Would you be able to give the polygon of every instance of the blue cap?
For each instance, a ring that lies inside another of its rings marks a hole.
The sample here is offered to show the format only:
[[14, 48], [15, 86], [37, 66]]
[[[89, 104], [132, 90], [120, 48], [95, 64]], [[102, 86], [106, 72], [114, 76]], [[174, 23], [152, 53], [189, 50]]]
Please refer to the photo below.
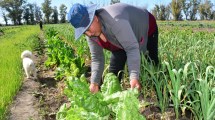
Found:
[[67, 17], [68, 20], [72, 25], [75, 29], [75, 38], [76, 40], [79, 39], [82, 34], [88, 29], [92, 22], [94, 17], [97, 6], [98, 5], [94, 4], [89, 6], [82, 5], [78, 3], [74, 4], [70, 9], [69, 14], [68, 12]]

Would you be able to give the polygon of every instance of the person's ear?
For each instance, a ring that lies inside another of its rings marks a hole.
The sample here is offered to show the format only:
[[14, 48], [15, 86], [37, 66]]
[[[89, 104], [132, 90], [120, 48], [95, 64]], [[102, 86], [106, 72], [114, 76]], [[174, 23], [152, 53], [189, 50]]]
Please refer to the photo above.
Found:
[[97, 23], [98, 22], [98, 18], [95, 14], [94, 19]]

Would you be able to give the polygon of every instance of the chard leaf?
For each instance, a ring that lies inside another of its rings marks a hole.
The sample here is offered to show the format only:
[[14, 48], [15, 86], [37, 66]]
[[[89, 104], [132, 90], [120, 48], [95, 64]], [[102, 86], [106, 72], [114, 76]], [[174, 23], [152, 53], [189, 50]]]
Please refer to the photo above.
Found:
[[107, 73], [104, 79], [104, 82], [101, 87], [101, 91], [104, 96], [110, 95], [114, 93], [122, 90], [122, 89], [120, 85], [119, 81], [116, 75], [112, 73]]

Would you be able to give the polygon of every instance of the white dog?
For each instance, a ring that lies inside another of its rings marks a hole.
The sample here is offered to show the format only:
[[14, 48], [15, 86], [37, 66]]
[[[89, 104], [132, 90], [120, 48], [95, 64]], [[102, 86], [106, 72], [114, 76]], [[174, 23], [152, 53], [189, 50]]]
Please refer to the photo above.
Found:
[[33, 79], [37, 79], [37, 73], [35, 65], [33, 60], [33, 56], [31, 51], [27, 50], [26, 50], [22, 52], [21, 57], [23, 61], [23, 67], [26, 74], [27, 78], [30, 78], [31, 74], [33, 77]]

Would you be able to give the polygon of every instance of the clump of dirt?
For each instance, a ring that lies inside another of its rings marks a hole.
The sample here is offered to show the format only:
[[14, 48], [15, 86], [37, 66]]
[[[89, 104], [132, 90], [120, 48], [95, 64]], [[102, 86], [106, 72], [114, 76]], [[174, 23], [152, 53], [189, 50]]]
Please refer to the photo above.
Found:
[[40, 41], [38, 50], [33, 52], [33, 53], [35, 57], [35, 62], [38, 73], [38, 79], [35, 80], [31, 79], [24, 78], [22, 85], [17, 95], [15, 96], [13, 104], [9, 107], [8, 115], [7, 119], [10, 120], [55, 120], [56, 118], [56, 114], [60, 107], [63, 103], [67, 102], [67, 98], [63, 95], [64, 83], [63, 81], [59, 81], [54, 79], [54, 69], [46, 68], [44, 65], [45, 60], [46, 62], [47, 57], [45, 54], [45, 50], [43, 41], [44, 41], [43, 33], [41, 31], [41, 33], [39, 37]]

